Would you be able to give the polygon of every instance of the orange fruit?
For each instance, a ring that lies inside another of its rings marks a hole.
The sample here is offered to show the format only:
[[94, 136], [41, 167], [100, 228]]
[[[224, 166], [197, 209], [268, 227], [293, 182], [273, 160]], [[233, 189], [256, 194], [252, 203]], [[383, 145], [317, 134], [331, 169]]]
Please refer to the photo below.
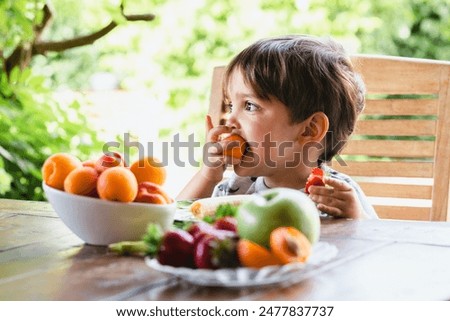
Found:
[[83, 161], [82, 164], [85, 167], [90, 167], [95, 169], [95, 165], [96, 161], [94, 160], [85, 160], [87, 161]]
[[130, 169], [137, 179], [138, 183], [146, 182], [146, 181], [154, 183], [159, 185], [163, 185], [166, 179], [166, 170], [165, 168], [158, 159], [153, 157], [149, 156], [136, 161], [132, 165], [131, 163]]
[[121, 154], [116, 152], [108, 152], [103, 155], [95, 162], [94, 166], [96, 170], [100, 173], [109, 168], [118, 166], [123, 167], [125, 166], [124, 160]]
[[159, 204], [167, 204], [175, 202], [162, 188], [163, 187], [159, 185], [151, 182], [142, 182], [138, 184], [138, 193], [134, 201], [137, 202], [141, 202]]
[[82, 167], [81, 161], [76, 157], [67, 153], [57, 153], [48, 157], [44, 163], [42, 167], [42, 173], [43, 181], [49, 186], [60, 190], [64, 190], [64, 181], [71, 171], [77, 168]]
[[64, 190], [69, 193], [73, 194], [89, 196], [94, 196], [96, 193], [97, 180], [99, 175], [97, 171], [93, 168], [88, 166], [82, 166], [71, 171], [64, 181]]
[[311, 244], [304, 234], [297, 229], [293, 227], [278, 227], [271, 232], [270, 237], [270, 247], [272, 252], [283, 264], [287, 264], [293, 262], [305, 262], [311, 254]]
[[158, 204], [162, 205], [164, 204], [168, 204], [166, 200], [161, 194], [153, 193], [149, 193], [141, 194], [139, 190], [138, 193], [138, 194], [134, 201], [135, 202], [145, 203]]
[[101, 173], [98, 179], [97, 184], [97, 191], [101, 199], [123, 202], [132, 202], [135, 198], [137, 194], [138, 188], [137, 180], [133, 174], [128, 168], [122, 167], [113, 167], [105, 170]]
[[225, 145], [224, 155], [226, 156], [230, 156], [234, 158], [240, 159], [243, 155], [245, 151], [246, 147], [246, 141], [240, 136], [236, 134], [231, 134], [231, 135], [224, 137], [221, 141], [227, 142], [226, 147]]
[[248, 240], [244, 239], [239, 239], [237, 246], [237, 254], [240, 262], [242, 266], [252, 268], [261, 268], [265, 266], [276, 265], [281, 265], [281, 261], [268, 250], [264, 247], [258, 244]]

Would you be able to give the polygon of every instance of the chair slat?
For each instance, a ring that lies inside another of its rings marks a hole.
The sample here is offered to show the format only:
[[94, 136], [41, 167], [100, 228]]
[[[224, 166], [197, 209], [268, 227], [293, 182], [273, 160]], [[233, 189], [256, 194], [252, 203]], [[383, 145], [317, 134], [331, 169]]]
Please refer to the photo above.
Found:
[[450, 67], [448, 68], [442, 68], [441, 79], [442, 89], [439, 98], [441, 107], [439, 111], [436, 142], [437, 145], [435, 159], [435, 183], [433, 189], [433, 207], [431, 215], [433, 220], [445, 220], [450, 221], [450, 167], [449, 163], [450, 155], [450, 81]]
[[412, 120], [414, 119], [406, 120], [397, 119], [381, 120], [366, 120], [360, 119], [357, 123], [355, 134], [366, 135], [377, 135], [400, 136], [420, 136], [424, 135], [429, 136], [435, 135], [436, 129], [436, 120]]
[[380, 99], [368, 99], [366, 102], [366, 106], [363, 113], [365, 115], [436, 115], [438, 110], [437, 105], [439, 100], [433, 99], [388, 99], [384, 100]]
[[429, 178], [433, 177], [433, 163], [423, 162], [406, 162], [378, 161], [367, 162], [345, 161], [345, 164], [340, 164], [336, 161], [332, 161], [332, 167], [337, 170], [351, 176], [384, 177], [414, 177]]
[[221, 83], [222, 85], [222, 80], [225, 69], [223, 66], [213, 68], [212, 81], [213, 86], [211, 87], [210, 98], [210, 104], [208, 113], [210, 115], [214, 125], [217, 126], [222, 118], [223, 114], [222, 105], [223, 97], [222, 88]]
[[421, 207], [389, 206], [379, 206], [375, 205], [374, 208], [380, 218], [387, 219], [415, 220], [430, 221], [430, 208], [426, 207]]
[[386, 197], [397, 198], [401, 198], [424, 199], [431, 199], [432, 195], [432, 186], [426, 185], [417, 185], [395, 184], [391, 184], [368, 182], [360, 182], [358, 183], [364, 192], [368, 196]]
[[359, 155], [387, 157], [422, 158], [430, 158], [434, 156], [435, 142], [433, 141], [411, 141], [389, 140], [350, 140], [343, 150], [341, 154], [346, 155]]
[[388, 59], [387, 57], [371, 56], [354, 56], [352, 60], [356, 69], [361, 73], [365, 82], [368, 93], [391, 94], [437, 94], [440, 89], [440, 77], [441, 67], [439, 64], [435, 64], [415, 59], [414, 60], [397, 58], [398, 59]]

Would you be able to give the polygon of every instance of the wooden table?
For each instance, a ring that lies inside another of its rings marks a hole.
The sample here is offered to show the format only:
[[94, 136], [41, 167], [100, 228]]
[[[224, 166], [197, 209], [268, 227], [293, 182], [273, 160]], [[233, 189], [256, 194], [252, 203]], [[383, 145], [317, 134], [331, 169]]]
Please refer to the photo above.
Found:
[[366, 221], [356, 221], [336, 219], [323, 220], [321, 240], [335, 245], [340, 251], [335, 258], [310, 274], [305, 280], [293, 285], [281, 285], [241, 289], [208, 288], [190, 285], [173, 277], [151, 270], [140, 257], [120, 257], [108, 252], [107, 248], [86, 245], [67, 228], [57, 216], [47, 202], [0, 200], [0, 300], [302, 300], [450, 300], [450, 223], [376, 220]]

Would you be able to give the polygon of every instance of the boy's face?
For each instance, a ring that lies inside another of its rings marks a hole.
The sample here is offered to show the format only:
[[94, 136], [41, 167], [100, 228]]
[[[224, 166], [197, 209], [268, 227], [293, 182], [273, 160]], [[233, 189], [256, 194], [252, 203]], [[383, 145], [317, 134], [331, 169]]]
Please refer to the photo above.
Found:
[[231, 76], [228, 91], [228, 97], [230, 104], [227, 126], [231, 127], [232, 131], [242, 136], [250, 145], [250, 151], [243, 157], [242, 162], [234, 166], [235, 172], [241, 176], [264, 176], [281, 175], [287, 170], [304, 168], [303, 144], [300, 138], [305, 129], [304, 123], [293, 124], [290, 120], [290, 114], [286, 106], [275, 98], [268, 100], [263, 100], [257, 97], [252, 88], [245, 83], [240, 70], [235, 70]]

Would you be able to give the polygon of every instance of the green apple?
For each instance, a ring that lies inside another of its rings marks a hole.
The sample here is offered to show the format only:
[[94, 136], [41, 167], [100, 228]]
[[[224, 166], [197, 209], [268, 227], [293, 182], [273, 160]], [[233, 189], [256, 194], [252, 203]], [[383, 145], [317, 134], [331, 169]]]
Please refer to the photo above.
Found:
[[276, 228], [282, 226], [291, 226], [296, 228], [302, 232], [308, 239], [313, 244], [318, 241], [320, 234], [320, 220], [319, 213], [313, 201], [306, 195], [302, 192], [294, 189], [286, 188], [275, 188], [255, 194], [251, 198], [239, 206], [236, 216], [237, 220], [237, 230], [240, 237], [269, 248], [269, 241], [270, 233]]

